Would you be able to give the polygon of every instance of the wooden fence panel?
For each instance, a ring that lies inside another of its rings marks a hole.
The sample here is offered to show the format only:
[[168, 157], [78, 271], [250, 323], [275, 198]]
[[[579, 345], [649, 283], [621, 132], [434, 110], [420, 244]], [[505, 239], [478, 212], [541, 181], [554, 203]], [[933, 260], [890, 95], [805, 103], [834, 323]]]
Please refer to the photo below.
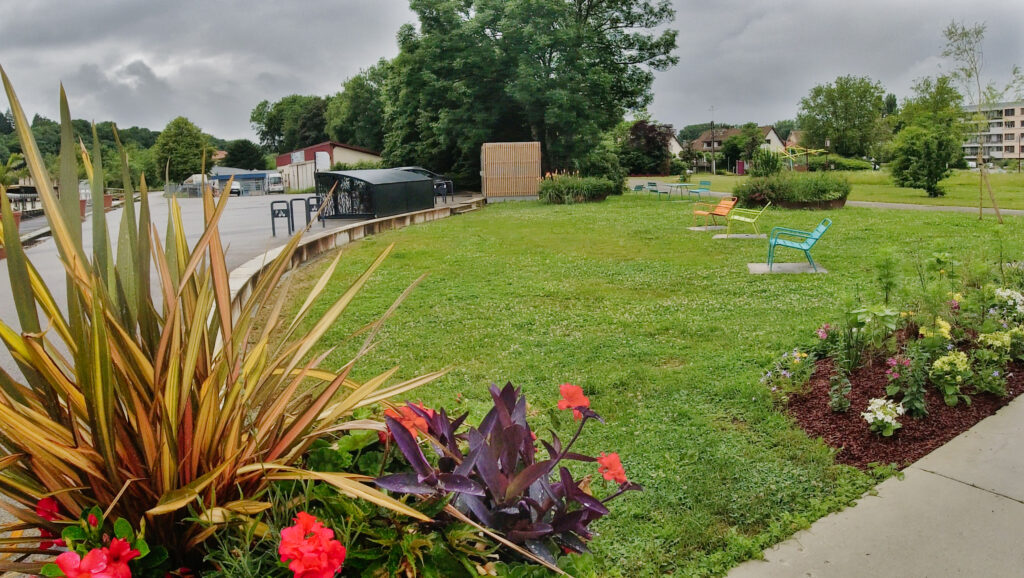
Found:
[[539, 142], [521, 142], [519, 143], [484, 143], [481, 154], [482, 186], [484, 196], [488, 198], [498, 198], [537, 197], [541, 175], [541, 148]]

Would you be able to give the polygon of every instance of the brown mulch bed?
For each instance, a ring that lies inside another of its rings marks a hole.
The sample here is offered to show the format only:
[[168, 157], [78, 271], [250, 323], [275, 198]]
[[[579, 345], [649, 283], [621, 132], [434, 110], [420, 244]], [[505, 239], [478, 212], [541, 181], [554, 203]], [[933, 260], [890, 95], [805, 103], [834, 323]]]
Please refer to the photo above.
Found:
[[844, 413], [832, 412], [829, 406], [829, 377], [832, 372], [832, 359], [820, 360], [807, 386], [807, 393], [790, 396], [788, 412], [811, 437], [821, 437], [825, 443], [839, 450], [835, 458], [841, 463], [866, 469], [870, 463], [895, 464], [901, 468], [909, 465], [994, 413], [1024, 391], [1024, 365], [1018, 363], [1010, 364], [1006, 398], [985, 393], [971, 396], [971, 406], [961, 403], [954, 407], [946, 406], [934, 388], [929, 385], [926, 391], [927, 416], [920, 419], [904, 416], [899, 420], [902, 426], [892, 437], [885, 438], [872, 433], [861, 415], [872, 398], [885, 397], [886, 376], [884, 359], [877, 360], [851, 374], [850, 409]]

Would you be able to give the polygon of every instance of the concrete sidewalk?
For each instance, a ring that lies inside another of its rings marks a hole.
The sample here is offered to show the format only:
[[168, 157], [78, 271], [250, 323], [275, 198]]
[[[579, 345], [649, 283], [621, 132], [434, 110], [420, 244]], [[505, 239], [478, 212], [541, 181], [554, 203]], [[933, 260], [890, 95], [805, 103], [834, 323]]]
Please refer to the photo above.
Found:
[[1020, 540], [1024, 535], [1024, 396], [907, 468], [903, 481], [893, 477], [876, 487], [877, 495], [864, 496], [856, 506], [823, 518], [785, 542], [764, 551], [765, 560], [748, 561], [727, 574], [731, 578], [804, 577], [997, 577], [1024, 576], [1024, 549]]

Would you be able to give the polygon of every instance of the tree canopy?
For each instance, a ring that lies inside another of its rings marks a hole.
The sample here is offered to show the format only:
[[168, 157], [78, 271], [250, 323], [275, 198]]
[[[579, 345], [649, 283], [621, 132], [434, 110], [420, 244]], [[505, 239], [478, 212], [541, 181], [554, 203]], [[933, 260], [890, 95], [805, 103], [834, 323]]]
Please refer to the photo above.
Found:
[[654, 33], [650, 30], [671, 21], [675, 14], [668, 0], [551, 1], [547, 0], [412, 0], [411, 7], [419, 18], [419, 29], [407, 25], [399, 33], [399, 49], [386, 90], [384, 157], [388, 163], [420, 164], [453, 174], [460, 180], [477, 180], [480, 146], [486, 141], [539, 140], [546, 169], [576, 169], [601, 141], [601, 134], [615, 126], [629, 109], [640, 109], [650, 102], [653, 72], [674, 65], [675, 30]]
[[630, 123], [618, 151], [620, 163], [631, 174], [656, 174], [660, 175], [669, 174], [671, 155], [669, 148], [670, 139], [674, 137], [674, 130], [671, 125], [654, 122], [648, 119], [643, 119]]
[[899, 121], [905, 126], [893, 142], [893, 159], [890, 165], [894, 181], [898, 186], [924, 189], [931, 196], [941, 196], [943, 192], [938, 183], [950, 174], [950, 167], [960, 159], [962, 154], [963, 130], [962, 97], [947, 76], [920, 79], [914, 86], [915, 95], [904, 102]]
[[802, 145], [814, 148], [824, 148], [826, 140], [830, 141], [829, 150], [843, 156], [854, 157], [867, 156], [878, 141], [886, 137], [886, 129], [880, 121], [885, 110], [885, 93], [881, 84], [867, 77], [839, 76], [834, 82], [816, 86], [801, 100], [798, 122], [804, 131]]
[[209, 158], [210, 152], [206, 147], [207, 141], [200, 129], [186, 118], [179, 116], [170, 122], [161, 133], [155, 144], [155, 159], [157, 167], [166, 169], [170, 180], [174, 182], [180, 182], [194, 174], [201, 173], [204, 153], [206, 154], [206, 167], [210, 166]]
[[250, 170], [258, 170], [266, 168], [266, 159], [262, 150], [257, 144], [247, 139], [240, 139], [229, 142], [226, 149], [227, 154], [221, 163], [225, 166]]
[[250, 121], [252, 128], [256, 131], [262, 145], [268, 152], [286, 152], [310, 146], [327, 140], [325, 113], [327, 109], [326, 99], [318, 96], [302, 95], [289, 95], [273, 103], [266, 100], [260, 102], [251, 112]]
[[390, 68], [387, 60], [382, 59], [375, 65], [344, 82], [342, 91], [329, 100], [325, 115], [327, 135], [333, 140], [362, 147], [376, 151], [382, 150], [384, 142], [384, 110], [385, 106], [384, 91]]

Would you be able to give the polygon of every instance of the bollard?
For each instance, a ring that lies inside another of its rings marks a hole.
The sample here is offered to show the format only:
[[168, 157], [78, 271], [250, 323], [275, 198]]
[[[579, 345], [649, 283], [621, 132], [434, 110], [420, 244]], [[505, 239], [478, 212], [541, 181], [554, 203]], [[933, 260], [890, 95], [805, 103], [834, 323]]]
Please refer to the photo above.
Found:
[[285, 218], [290, 236], [294, 231], [294, 225], [291, 210], [287, 201], [280, 200], [282, 201], [273, 201], [270, 207], [271, 215], [272, 235], [276, 237], [276, 218]]
[[316, 215], [316, 217], [321, 223], [322, 227], [326, 227], [326, 221], [322, 213], [320, 213], [320, 208], [323, 203], [319, 196], [311, 196], [307, 198], [307, 209], [310, 215]]
[[[289, 201], [292, 218], [296, 220], [300, 213], [305, 216], [305, 225], [309, 226], [310, 216], [308, 209], [308, 204], [306, 198], [294, 198]], [[295, 203], [300, 203], [299, 209], [297, 211], [296, 208]]]

